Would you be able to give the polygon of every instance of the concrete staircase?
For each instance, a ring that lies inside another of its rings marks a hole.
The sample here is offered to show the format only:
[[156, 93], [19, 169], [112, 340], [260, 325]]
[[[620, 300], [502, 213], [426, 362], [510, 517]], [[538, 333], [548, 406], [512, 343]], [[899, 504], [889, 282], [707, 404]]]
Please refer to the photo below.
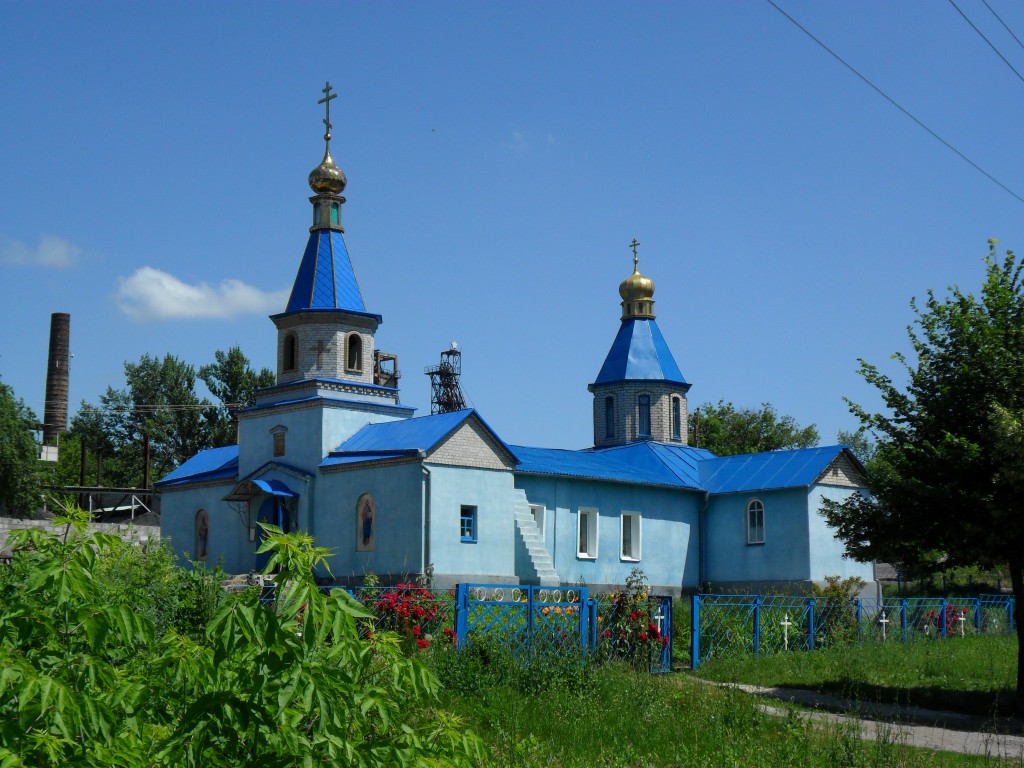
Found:
[[533, 517], [525, 491], [515, 488], [514, 520], [519, 537], [519, 543], [525, 547], [525, 553], [529, 568], [518, 568], [521, 558], [517, 557], [517, 574], [523, 582], [534, 582], [542, 586], [558, 586], [560, 582], [552, 557], [544, 544], [542, 535]]

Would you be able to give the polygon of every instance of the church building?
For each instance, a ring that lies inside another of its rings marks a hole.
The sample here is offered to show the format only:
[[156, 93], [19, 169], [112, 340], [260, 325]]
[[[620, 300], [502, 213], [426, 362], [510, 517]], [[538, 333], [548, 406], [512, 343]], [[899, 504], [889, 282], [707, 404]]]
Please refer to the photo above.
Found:
[[277, 330], [276, 384], [260, 391], [253, 405], [239, 413], [238, 445], [201, 451], [158, 482], [162, 531], [182, 558], [221, 564], [229, 574], [260, 570], [260, 521], [310, 533], [333, 553], [328, 564], [337, 583], [359, 584], [370, 571], [386, 583], [405, 582], [432, 569], [435, 584], [476, 583], [586, 584], [597, 588], [621, 585], [634, 567], [643, 570], [654, 591], [677, 594], [708, 584], [727, 589], [805, 588], [832, 575], [873, 580], [872, 565], [851, 561], [819, 512], [822, 501], [864, 492], [863, 468], [846, 447], [837, 446], [724, 457], [687, 445], [687, 393], [690, 388], [656, 322], [653, 281], [640, 273], [634, 240], [634, 270], [620, 285], [620, 327], [590, 389], [593, 400], [594, 445], [579, 451], [508, 445], [473, 408], [420, 415], [399, 400], [397, 358], [375, 347], [382, 316], [366, 308], [345, 242], [341, 216], [347, 178], [331, 157], [328, 84], [324, 158], [309, 175], [313, 221], [286, 308], [270, 318]]

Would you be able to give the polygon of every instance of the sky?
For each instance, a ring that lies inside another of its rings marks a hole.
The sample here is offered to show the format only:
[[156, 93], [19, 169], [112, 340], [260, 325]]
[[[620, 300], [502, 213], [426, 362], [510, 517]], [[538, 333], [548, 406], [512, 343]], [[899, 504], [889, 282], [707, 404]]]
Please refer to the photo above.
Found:
[[984, 176], [833, 57], [767, 0], [704, 2], [178, 2], [0, 2], [0, 380], [42, 415], [50, 313], [71, 313], [71, 410], [124, 383], [123, 362], [170, 353], [198, 366], [237, 344], [257, 367], [275, 367], [276, 332], [268, 316], [284, 309], [312, 221], [306, 175], [323, 157], [321, 88], [332, 83], [333, 157], [349, 178], [342, 224], [368, 310], [383, 315], [375, 346], [399, 356], [401, 401], [429, 414], [430, 387], [424, 372], [454, 340], [463, 351], [463, 386], [470, 402], [506, 443], [578, 449], [592, 444], [591, 382], [595, 379], [620, 323], [618, 284], [632, 272], [631, 240], [639, 240], [640, 271], [655, 280], [657, 321], [688, 383], [690, 408], [721, 400], [753, 409], [766, 402], [803, 425], [816, 424], [825, 445], [857, 426], [844, 397], [877, 411], [882, 403], [857, 373], [859, 358], [900, 376], [891, 354], [907, 350], [912, 297], [980, 286], [988, 238], [999, 238], [999, 249], [1024, 247], [1024, 77], [1024, 5], [1008, 0], [821, 2], [817, 0], [774, 0], [781, 8], [885, 94], [1012, 192]]

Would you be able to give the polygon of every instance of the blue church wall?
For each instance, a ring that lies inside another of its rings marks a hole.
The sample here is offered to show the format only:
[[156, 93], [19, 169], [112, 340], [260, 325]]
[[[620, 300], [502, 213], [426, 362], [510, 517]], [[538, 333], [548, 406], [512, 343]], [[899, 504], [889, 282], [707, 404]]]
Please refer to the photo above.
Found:
[[206, 562], [211, 566], [220, 563], [227, 573], [245, 573], [252, 569], [256, 545], [248, 543], [248, 530], [237, 513], [222, 500], [231, 490], [235, 483], [231, 483], [164, 492], [161, 496], [161, 533], [164, 540], [168, 539], [183, 566], [197, 558], [196, 516], [200, 510], [207, 510], [209, 522], [207, 546], [208, 557]]
[[[797, 489], [730, 494], [711, 497], [705, 517], [705, 555], [704, 578], [714, 590], [716, 585], [756, 584], [776, 580], [805, 582], [811, 578], [809, 566], [808, 489]], [[749, 502], [759, 500], [763, 506], [763, 543], [748, 543], [747, 514]]]
[[[246, 415], [239, 420], [239, 477], [244, 477], [269, 461], [279, 461], [314, 473], [322, 458], [320, 453], [321, 433], [321, 410], [310, 408], [297, 410]], [[285, 450], [283, 456], [274, 456], [274, 435], [272, 431], [276, 427], [284, 427]]]
[[[512, 472], [506, 471], [437, 465], [426, 465], [429, 472], [429, 559], [438, 575], [436, 586], [447, 586], [462, 581], [490, 581], [502, 583], [515, 581], [515, 523], [512, 516], [514, 489]], [[461, 526], [463, 507], [475, 508], [476, 520], [475, 541], [464, 540]]]
[[[328, 547], [332, 552], [328, 564], [334, 577], [344, 582], [361, 584], [366, 573], [372, 572], [387, 582], [406, 581], [421, 571], [423, 564], [422, 514], [423, 474], [418, 461], [403, 464], [325, 473], [318, 476], [314, 502], [316, 509], [311, 528], [319, 546]], [[372, 513], [372, 521], [367, 532], [365, 515], [367, 503]]]
[[[313, 472], [328, 453], [368, 423], [399, 420], [408, 416], [380, 412], [379, 407], [367, 406], [366, 410], [350, 403], [353, 408], [333, 407], [326, 402], [322, 407], [311, 407], [265, 412], [256, 411], [246, 415], [240, 421], [239, 439], [240, 443], [240, 473], [242, 477], [269, 461], [276, 460]], [[274, 457], [273, 429], [279, 426], [285, 427], [285, 456]]]
[[[633, 568], [641, 568], [653, 589], [676, 592], [698, 586], [699, 575], [697, 530], [703, 495], [655, 487], [530, 475], [516, 475], [516, 485], [525, 491], [530, 503], [546, 506], [545, 543], [563, 583], [583, 582], [601, 588], [622, 586]], [[578, 554], [580, 508], [597, 510], [596, 557], [583, 557]], [[640, 516], [640, 558], [635, 560], [621, 557], [623, 513], [634, 513]]]
[[840, 502], [859, 491], [841, 487], [817, 485], [812, 487], [809, 498], [808, 521], [810, 544], [810, 578], [816, 581], [823, 581], [826, 576], [858, 577], [867, 582], [874, 581], [874, 571], [872, 563], [860, 563], [843, 556], [844, 548], [843, 543], [835, 537], [835, 533], [820, 512], [824, 498]]

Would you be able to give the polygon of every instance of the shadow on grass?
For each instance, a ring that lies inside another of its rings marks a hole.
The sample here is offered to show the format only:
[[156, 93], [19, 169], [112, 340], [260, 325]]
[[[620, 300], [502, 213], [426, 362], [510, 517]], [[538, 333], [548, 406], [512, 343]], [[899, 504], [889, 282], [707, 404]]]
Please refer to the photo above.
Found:
[[[993, 691], [961, 690], [936, 686], [927, 686], [903, 688], [873, 684], [845, 679], [822, 681], [813, 687], [818, 691], [864, 703], [951, 712], [987, 720], [1004, 720], [1015, 717], [1015, 690], [1007, 688]], [[954, 721], [948, 727], [958, 727]]]

